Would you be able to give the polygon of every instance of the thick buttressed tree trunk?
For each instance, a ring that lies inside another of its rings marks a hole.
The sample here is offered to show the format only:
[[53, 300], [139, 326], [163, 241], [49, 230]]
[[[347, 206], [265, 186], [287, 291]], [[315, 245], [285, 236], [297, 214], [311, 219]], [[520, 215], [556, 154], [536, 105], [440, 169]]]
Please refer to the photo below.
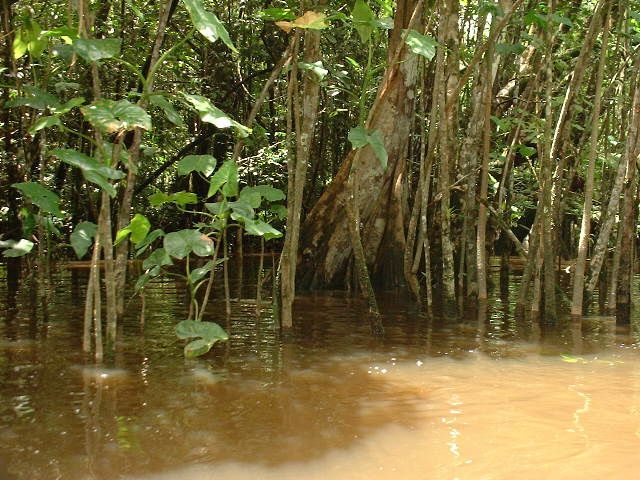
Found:
[[403, 258], [405, 246], [405, 210], [402, 198], [404, 185], [407, 148], [415, 103], [418, 58], [403, 45], [402, 30], [408, 28], [414, 16], [413, 28], [421, 32], [421, 11], [416, 11], [419, 0], [399, 0], [394, 18], [394, 26], [389, 46], [389, 62], [375, 101], [368, 117], [367, 127], [369, 131], [378, 130], [382, 136], [388, 156], [387, 168], [383, 169], [370, 147], [366, 147], [356, 156], [353, 151], [348, 154], [338, 173], [311, 211], [302, 228], [300, 239], [301, 246], [299, 270], [301, 288], [318, 288], [344, 285], [346, 268], [352, 253], [348, 232], [347, 217], [345, 206], [348, 196], [348, 186], [347, 182], [352, 161], [356, 157], [359, 186], [358, 202], [362, 224], [362, 240], [367, 260], [374, 282], [383, 283], [385, 287], [399, 286], [404, 282], [403, 269]]

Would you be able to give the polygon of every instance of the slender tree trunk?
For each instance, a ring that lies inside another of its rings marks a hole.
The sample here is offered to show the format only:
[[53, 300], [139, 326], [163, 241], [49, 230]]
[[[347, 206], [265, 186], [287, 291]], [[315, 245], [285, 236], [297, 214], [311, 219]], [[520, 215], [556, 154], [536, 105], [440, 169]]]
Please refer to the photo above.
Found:
[[[128, 169], [127, 174], [126, 185], [121, 195], [116, 225], [118, 230], [125, 228], [130, 220], [133, 196], [137, 179], [137, 170], [140, 158], [140, 148], [142, 140], [142, 129], [138, 128], [134, 130], [132, 143], [129, 149], [129, 162], [133, 167]], [[166, 28], [175, 8], [176, 0], [167, 0], [162, 5], [159, 17], [158, 25], [154, 42], [149, 59], [148, 65], [146, 89], [142, 93], [147, 95], [153, 92], [154, 68], [160, 56], [160, 51], [164, 42]], [[116, 310], [118, 317], [124, 313], [125, 288], [129, 247], [128, 237], [116, 247], [114, 275], [116, 294]], [[139, 101], [141, 108], [146, 108], [148, 101], [144, 97]]]
[[[287, 224], [287, 228], [281, 260], [281, 289], [282, 293], [281, 316], [281, 324], [283, 328], [290, 328], [293, 324], [293, 303], [295, 295], [296, 281], [297, 256], [300, 233], [300, 226], [307, 169], [313, 142], [318, 109], [320, 84], [311, 71], [304, 72], [301, 112], [296, 117], [296, 143], [295, 166], [288, 180], [293, 187], [289, 189]], [[320, 45], [320, 32], [312, 30], [305, 32], [303, 61], [307, 63], [313, 63], [319, 60], [321, 56]], [[298, 110], [296, 100], [294, 110]], [[298, 96], [297, 90], [293, 95]]]
[[584, 275], [590, 234], [595, 170], [599, 133], [602, 87], [604, 67], [606, 61], [609, 31], [609, 15], [608, 8], [604, 25], [600, 56], [597, 69], [591, 130], [586, 183], [585, 188], [585, 195], [578, 248], [578, 255], [576, 261], [573, 280], [573, 294], [571, 312], [572, 316], [581, 316], [583, 307]]
[[451, 315], [454, 311], [456, 303], [455, 280], [454, 248], [451, 236], [451, 201], [450, 188], [452, 176], [451, 170], [456, 166], [457, 150], [456, 134], [458, 130], [457, 119], [457, 110], [459, 86], [459, 33], [458, 29], [459, 15], [459, 0], [443, 1], [441, 5], [441, 21], [439, 39], [439, 43], [445, 47], [447, 52], [445, 67], [445, 98], [441, 121], [440, 136], [439, 192], [441, 197], [440, 204], [441, 237], [442, 253], [442, 280], [444, 291], [444, 311]]

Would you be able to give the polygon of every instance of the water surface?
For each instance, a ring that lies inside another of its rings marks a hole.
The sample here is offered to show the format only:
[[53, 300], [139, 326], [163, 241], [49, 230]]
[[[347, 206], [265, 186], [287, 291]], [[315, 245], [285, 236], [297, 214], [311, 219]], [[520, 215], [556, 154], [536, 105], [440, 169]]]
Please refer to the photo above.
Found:
[[487, 312], [470, 312], [460, 320], [426, 317], [408, 302], [391, 295], [381, 299], [386, 335], [381, 339], [372, 335], [363, 304], [344, 295], [322, 294], [301, 297], [296, 305], [297, 328], [286, 339], [276, 335], [268, 310], [258, 319], [250, 288], [234, 287], [233, 315], [226, 319], [219, 301], [207, 315], [227, 328], [232, 339], [200, 360], [183, 360], [181, 343], [174, 338], [173, 325], [184, 317], [184, 288], [171, 282], [155, 282], [147, 293], [144, 324], [140, 323], [140, 304], [132, 299], [114, 352], [99, 367], [81, 352], [83, 274], [61, 271], [46, 291], [26, 282], [15, 297], [0, 290], [0, 453], [17, 479], [233, 480], [238, 479], [569, 479], [636, 478], [640, 454], [640, 358], [635, 327], [620, 331], [612, 317], [590, 317], [579, 323], [564, 320], [553, 326], [539, 325], [530, 319], [516, 320], [510, 315], [508, 297], [494, 297]]

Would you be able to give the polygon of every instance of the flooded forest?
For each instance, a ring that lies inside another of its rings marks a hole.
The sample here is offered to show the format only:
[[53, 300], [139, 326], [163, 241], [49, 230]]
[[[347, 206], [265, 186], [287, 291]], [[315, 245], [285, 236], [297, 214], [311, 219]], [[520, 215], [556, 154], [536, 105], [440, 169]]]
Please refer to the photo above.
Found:
[[266, 479], [397, 480], [637, 479], [640, 456], [640, 281], [639, 273], [640, 1], [636, 0], [312, 0], [54, 0], [0, 0], [0, 480], [231, 480]]

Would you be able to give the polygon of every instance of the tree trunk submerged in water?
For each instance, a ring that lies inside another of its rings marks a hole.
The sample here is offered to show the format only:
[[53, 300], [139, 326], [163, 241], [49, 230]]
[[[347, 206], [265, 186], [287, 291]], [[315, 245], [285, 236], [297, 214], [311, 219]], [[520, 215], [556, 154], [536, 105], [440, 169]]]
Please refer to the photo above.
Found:
[[[356, 157], [354, 150], [348, 154], [338, 173], [311, 211], [304, 224], [301, 233], [300, 287], [305, 288], [317, 288], [346, 284], [345, 271], [353, 252], [350, 244], [345, 203], [348, 199], [348, 180], [352, 160], [357, 159], [357, 168], [359, 179], [358, 202], [362, 227], [362, 240], [366, 256], [374, 281], [379, 282], [383, 280], [386, 286], [398, 286], [404, 283], [403, 262], [405, 242], [404, 222], [405, 208], [402, 199], [407, 148], [415, 102], [418, 58], [402, 45], [402, 30], [407, 28], [417, 7], [421, 10], [419, 0], [400, 0], [395, 15], [395, 24], [389, 48], [389, 64], [369, 116], [368, 129], [380, 131], [388, 156], [388, 164], [385, 171], [368, 145]], [[416, 11], [414, 28], [420, 30], [421, 11]]]

